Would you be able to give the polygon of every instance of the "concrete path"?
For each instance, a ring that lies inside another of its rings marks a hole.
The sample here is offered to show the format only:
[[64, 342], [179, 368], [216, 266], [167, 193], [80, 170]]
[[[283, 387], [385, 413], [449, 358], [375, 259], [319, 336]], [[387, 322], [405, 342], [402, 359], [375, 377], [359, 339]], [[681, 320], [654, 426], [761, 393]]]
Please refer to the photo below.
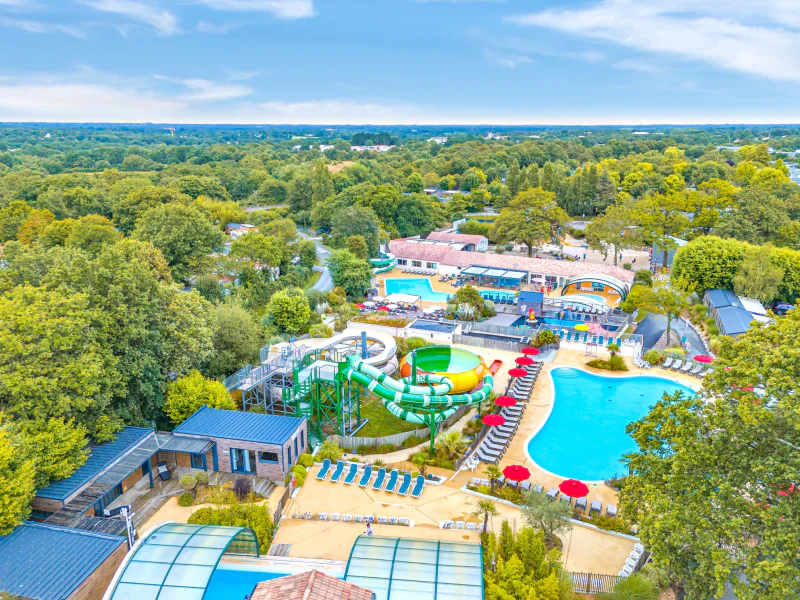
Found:
[[325, 263], [326, 259], [331, 255], [331, 250], [320, 243], [321, 238], [309, 236], [308, 234], [302, 232], [298, 232], [299, 236], [315, 242], [317, 257], [323, 265], [313, 267], [314, 271], [322, 273], [318, 281], [310, 288], [322, 292], [330, 291], [334, 287], [330, 273]]
[[[635, 333], [643, 336], [643, 345], [645, 349], [651, 348], [656, 343], [666, 330], [667, 321], [665, 316], [650, 313], [640, 322], [635, 331]], [[703, 342], [697, 333], [681, 318], [672, 320], [671, 327], [682, 338], [685, 334], [687, 341], [691, 347], [690, 353], [693, 357], [696, 354], [704, 354], [706, 351]]]

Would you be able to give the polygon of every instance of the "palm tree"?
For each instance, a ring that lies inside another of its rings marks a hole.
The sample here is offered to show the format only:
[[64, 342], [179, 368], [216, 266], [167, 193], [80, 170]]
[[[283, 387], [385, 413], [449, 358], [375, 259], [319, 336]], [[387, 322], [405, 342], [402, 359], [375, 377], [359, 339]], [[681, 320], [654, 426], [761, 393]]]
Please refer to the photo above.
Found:
[[492, 501], [484, 500], [478, 500], [478, 508], [474, 514], [479, 517], [483, 514], [484, 518], [483, 531], [486, 532], [488, 528], [488, 520], [491, 515], [493, 517], [499, 514], [495, 505]]
[[503, 472], [495, 465], [488, 465], [484, 472], [487, 476], [490, 482], [490, 487], [492, 494], [494, 491], [494, 485], [496, 480], [499, 479]]
[[426, 470], [431, 461], [429, 457], [422, 452], [421, 452], [412, 456], [412, 462], [419, 471], [423, 478], [426, 474]]
[[450, 432], [441, 434], [438, 439], [439, 445], [442, 450], [446, 452], [451, 460], [462, 457], [468, 447], [468, 443], [463, 437], [461, 433], [456, 431], [452, 431]]
[[640, 573], [634, 573], [629, 576], [621, 579], [617, 583], [613, 592], [599, 595], [599, 600], [657, 600], [659, 596], [660, 592], [657, 586], [647, 577]]

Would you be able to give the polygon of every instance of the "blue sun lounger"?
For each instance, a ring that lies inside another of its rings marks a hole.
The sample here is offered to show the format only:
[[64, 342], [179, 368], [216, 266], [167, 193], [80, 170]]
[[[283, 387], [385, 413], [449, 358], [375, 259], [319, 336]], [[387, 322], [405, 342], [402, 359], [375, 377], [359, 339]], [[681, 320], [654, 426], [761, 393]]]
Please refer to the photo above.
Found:
[[340, 481], [342, 476], [344, 472], [345, 463], [342, 461], [337, 461], [335, 468], [330, 480], [332, 482], [336, 482]]
[[365, 487], [368, 485], [372, 475], [372, 468], [369, 464], [365, 469], [359, 482], [359, 487]]
[[411, 484], [411, 477], [410, 473], [404, 473], [402, 482], [398, 491], [398, 494], [404, 496], [408, 495]]
[[377, 475], [376, 479], [372, 486], [373, 490], [377, 491], [381, 490], [385, 479], [386, 473], [385, 468], [380, 468]]
[[422, 492], [424, 487], [425, 481], [424, 477], [422, 475], [418, 475], [414, 488], [411, 493], [412, 498], [419, 498]]
[[330, 459], [325, 459], [316, 477], [319, 480], [325, 480], [331, 467], [331, 463]]
[[391, 493], [394, 493], [397, 486], [398, 481], [399, 477], [399, 473], [396, 469], [391, 471], [389, 478], [384, 491]]
[[355, 479], [358, 469], [358, 463], [352, 463], [348, 472], [345, 478], [344, 483], [351, 486]]

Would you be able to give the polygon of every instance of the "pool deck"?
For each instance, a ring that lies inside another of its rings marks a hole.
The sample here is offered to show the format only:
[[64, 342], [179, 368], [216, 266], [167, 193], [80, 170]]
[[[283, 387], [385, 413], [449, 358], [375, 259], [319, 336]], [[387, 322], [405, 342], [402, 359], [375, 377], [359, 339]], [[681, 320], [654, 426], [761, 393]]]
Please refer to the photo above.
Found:
[[[379, 291], [379, 295], [386, 296], [384, 280], [389, 279], [429, 279], [433, 291], [451, 294], [455, 294], [459, 288], [455, 287], [449, 282], [439, 282], [440, 275], [430, 276], [402, 273], [401, 269], [395, 268], [393, 271], [379, 274], [376, 277], [375, 285]], [[472, 286], [481, 291], [485, 291], [494, 293], [507, 292], [515, 293], [515, 290], [511, 290], [478, 286]], [[446, 302], [439, 302], [420, 300], [421, 307], [435, 306], [440, 307], [444, 306]]]

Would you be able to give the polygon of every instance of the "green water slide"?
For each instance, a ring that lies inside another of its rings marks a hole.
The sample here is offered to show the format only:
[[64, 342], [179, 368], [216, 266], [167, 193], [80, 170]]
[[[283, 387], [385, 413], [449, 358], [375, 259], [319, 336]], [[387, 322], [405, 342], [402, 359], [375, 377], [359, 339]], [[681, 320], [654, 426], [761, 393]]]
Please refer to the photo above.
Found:
[[397, 265], [396, 256], [388, 252], [381, 248], [381, 258], [370, 259], [370, 263], [373, 268], [373, 274], [389, 272]]
[[357, 357], [351, 356], [343, 363], [339, 364], [340, 371], [347, 379], [364, 385], [381, 399], [385, 408], [395, 416], [411, 423], [430, 427], [431, 455], [434, 448], [434, 439], [439, 425], [458, 410], [459, 406], [480, 403], [489, 397], [493, 388], [493, 376], [487, 372], [483, 379], [481, 387], [475, 392], [464, 394], [449, 394], [453, 384], [448, 377], [434, 374], [421, 375], [422, 384], [411, 382], [409, 377], [399, 381], [390, 377], [378, 369], [365, 363]]

